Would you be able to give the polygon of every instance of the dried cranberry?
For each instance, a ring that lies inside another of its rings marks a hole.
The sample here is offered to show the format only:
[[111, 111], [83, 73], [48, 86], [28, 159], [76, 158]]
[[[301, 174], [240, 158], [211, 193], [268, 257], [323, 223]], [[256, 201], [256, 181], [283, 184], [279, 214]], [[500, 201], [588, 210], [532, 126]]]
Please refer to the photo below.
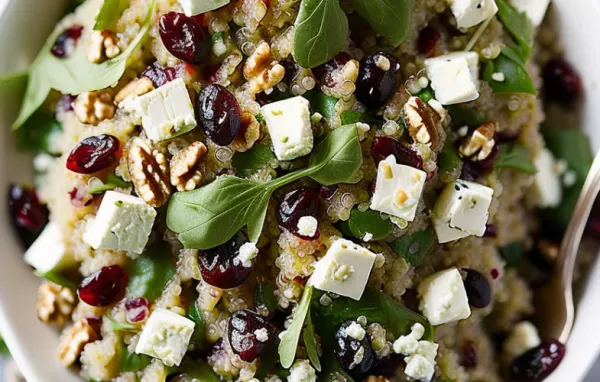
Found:
[[339, 52], [333, 59], [328, 62], [317, 67], [313, 69], [313, 72], [322, 85], [325, 85], [332, 88], [339, 84], [336, 83], [336, 73], [339, 73], [343, 68], [352, 58], [349, 53], [343, 52]]
[[462, 269], [466, 272], [466, 276], [464, 280], [464, 284], [469, 302], [470, 305], [476, 308], [483, 308], [489, 305], [492, 299], [492, 290], [489, 282], [483, 274], [477, 271], [470, 269]]
[[241, 112], [240, 107], [234, 95], [223, 86], [217, 84], [213, 84], [204, 88], [199, 94], [196, 109], [197, 116], [204, 129], [207, 136], [216, 144], [220, 146], [227, 146], [232, 142], [240, 129], [241, 123]]
[[122, 267], [118, 265], [113, 265], [104, 267], [84, 279], [79, 286], [78, 293], [80, 299], [89, 305], [100, 307], [109, 305], [115, 301], [118, 296], [122, 293], [127, 283], [128, 276]]
[[119, 139], [111, 135], [102, 134], [104, 135], [94, 136], [86, 138], [77, 145], [71, 152], [66, 163], [66, 167], [71, 171], [82, 174], [91, 174], [107, 168], [113, 164], [118, 160], [118, 154], [120, 147]]
[[153, 83], [156, 88], [160, 87], [178, 78], [179, 74], [179, 68], [169, 67], [164, 67], [156, 61], [149, 66], [142, 72], [142, 76], [149, 78]]
[[268, 322], [260, 315], [252, 311], [246, 309], [234, 313], [229, 320], [228, 327], [228, 338], [233, 352], [246, 362], [252, 362], [263, 353], [269, 341], [275, 337], [276, 329], [273, 325]]
[[277, 218], [280, 226], [286, 229], [295, 235], [305, 240], [314, 239], [316, 237], [305, 237], [299, 234], [298, 223], [302, 217], [309, 216], [317, 219], [319, 210], [319, 202], [317, 193], [314, 190], [305, 188], [301, 188], [290, 192], [285, 195], [282, 202], [279, 204], [277, 212]]
[[368, 56], [361, 61], [360, 66], [359, 74], [356, 85], [356, 98], [369, 109], [377, 109], [384, 105], [396, 89], [396, 75], [400, 67], [395, 57], [388, 53], [384, 52], [378, 52]]
[[460, 364], [466, 368], [473, 368], [477, 367], [478, 363], [478, 356], [477, 349], [473, 341], [467, 341], [463, 346], [461, 355], [460, 360]]
[[492, 149], [488, 157], [483, 160], [479, 161], [474, 161], [465, 157], [463, 168], [460, 178], [464, 180], [473, 181], [480, 177], [483, 174], [490, 172], [493, 168], [494, 163], [497, 158], [499, 154], [499, 145], [496, 143]]
[[390, 155], [394, 155], [397, 163], [413, 167], [419, 169], [423, 169], [423, 160], [416, 152], [404, 146], [398, 141], [392, 138], [383, 136], [378, 136], [373, 139], [370, 150], [371, 155], [375, 161], [377, 166], [380, 162], [384, 160]]
[[486, 225], [486, 230], [484, 234], [485, 237], [497, 237], [497, 226], [493, 224], [490, 224]]
[[289, 86], [290, 86], [302, 72], [302, 67], [291, 57], [287, 59], [279, 62], [285, 68], [285, 73], [283, 81]]
[[149, 303], [147, 299], [142, 297], [136, 298], [127, 298], [124, 305], [126, 310], [126, 318], [128, 322], [133, 323], [144, 321], [148, 317], [149, 313]]
[[498, 269], [497, 268], [493, 268], [490, 272], [490, 274], [493, 280], [495, 280], [499, 277], [500, 273]]
[[[345, 321], [340, 327], [335, 335], [334, 352], [342, 368], [354, 377], [361, 379], [371, 368], [375, 360], [375, 356], [371, 346], [371, 342], [368, 334], [365, 334], [363, 339], [359, 340], [349, 335], [346, 330], [355, 321]], [[355, 356], [360, 351], [364, 352], [362, 358], [358, 364], [355, 360], [361, 359]]]
[[563, 58], [559, 57], [548, 62], [543, 72], [544, 86], [547, 99], [555, 101], [570, 103], [578, 99], [582, 92], [583, 87], [581, 78], [579, 74], [572, 65]]
[[58, 36], [53, 45], [51, 49], [51, 53], [56, 57], [61, 58], [68, 58], [75, 50], [78, 41], [82, 34], [84, 27], [80, 25], [76, 25], [67, 29]]
[[215, 248], [208, 250], [199, 251], [198, 257], [199, 261], [199, 267], [204, 281], [213, 286], [223, 289], [229, 289], [237, 287], [243, 284], [248, 278], [252, 271], [252, 267], [245, 267], [241, 262], [233, 260], [238, 256], [240, 247], [248, 242], [245, 236], [238, 232], [234, 237], [224, 244]]
[[207, 28], [203, 27], [195, 18], [186, 16], [185, 14], [176, 12], [170, 12], [161, 16], [159, 24], [159, 32], [162, 40], [167, 50], [174, 56], [182, 60], [191, 64], [198, 65], [207, 60], [210, 54], [212, 44], [210, 34]]
[[557, 340], [550, 340], [544, 342], [538, 346], [528, 351], [513, 361], [510, 367], [510, 376], [509, 380], [512, 382], [537, 382], [541, 381], [551, 374], [561, 362], [565, 354], [565, 346]]
[[8, 203], [9, 212], [13, 223], [22, 242], [27, 246], [31, 245], [39, 235], [47, 223], [49, 213], [46, 207], [40, 203], [36, 193], [34, 189], [27, 188], [13, 183], [9, 188]]
[[428, 26], [420, 32], [417, 43], [418, 50], [420, 54], [426, 57], [431, 57], [434, 53], [438, 43], [442, 36], [439, 30], [431, 26]]

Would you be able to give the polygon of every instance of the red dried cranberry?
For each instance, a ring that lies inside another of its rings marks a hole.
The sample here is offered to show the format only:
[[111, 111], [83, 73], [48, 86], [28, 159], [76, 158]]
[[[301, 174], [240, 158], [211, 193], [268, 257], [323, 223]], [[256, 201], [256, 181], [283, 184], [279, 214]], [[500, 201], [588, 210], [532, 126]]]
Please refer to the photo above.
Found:
[[80, 188], [74, 187], [69, 193], [70, 200], [72, 205], [77, 208], [82, 208], [91, 204], [93, 200], [93, 196], [87, 192], [86, 188]]
[[544, 342], [538, 346], [528, 351], [513, 361], [510, 367], [510, 376], [509, 380], [512, 382], [538, 382], [543, 380], [553, 372], [562, 360], [565, 354], [565, 346], [557, 340], [550, 340]]
[[159, 61], [155, 61], [154, 63], [149, 66], [142, 72], [142, 76], [149, 78], [153, 83], [156, 88], [160, 87], [178, 78], [179, 70], [181, 68], [168, 67], [164, 67], [157, 62]]
[[215, 248], [208, 250], [199, 251], [198, 257], [199, 261], [199, 268], [204, 281], [213, 286], [223, 289], [229, 289], [237, 287], [243, 284], [248, 278], [252, 271], [252, 267], [245, 267], [241, 262], [233, 260], [238, 256], [240, 247], [248, 242], [245, 236], [241, 233], [237, 233], [234, 237], [224, 244]]
[[[334, 349], [334, 353], [343, 369], [354, 377], [361, 380], [364, 375], [369, 372], [375, 360], [375, 356], [371, 346], [370, 336], [367, 333], [362, 340], [358, 340], [348, 334], [346, 330], [355, 321], [345, 321], [339, 328], [335, 336]], [[358, 364], [356, 354], [362, 347], [363, 353], [362, 360]]]
[[428, 26], [420, 32], [419, 37], [417, 43], [418, 50], [420, 54], [426, 57], [431, 57], [434, 53], [438, 43], [442, 36], [438, 29], [431, 26]]
[[147, 299], [142, 297], [136, 298], [127, 298], [125, 302], [126, 316], [127, 321], [131, 323], [135, 323], [143, 321], [148, 317], [149, 313], [149, 303]]
[[465, 287], [470, 306], [477, 308], [484, 308], [490, 304], [492, 300], [492, 290], [489, 282], [483, 274], [477, 271], [470, 269], [462, 269], [466, 272], [466, 276], [463, 282]]
[[397, 59], [391, 54], [384, 52], [378, 52], [367, 56], [361, 61], [360, 66], [359, 74], [356, 85], [356, 98], [369, 109], [379, 109], [392, 95], [396, 88], [396, 75], [400, 68]]
[[581, 77], [574, 67], [562, 57], [557, 57], [547, 63], [543, 73], [544, 84], [545, 92], [547, 99], [560, 102], [572, 103], [581, 95], [583, 87]]
[[220, 146], [227, 146], [234, 140], [241, 126], [241, 112], [240, 107], [234, 95], [223, 86], [217, 84], [213, 84], [204, 88], [199, 94], [196, 108], [196, 112], [201, 124], [203, 127], [207, 136], [216, 144]]
[[94, 136], [86, 138], [77, 145], [71, 152], [67, 160], [66, 167], [71, 171], [82, 174], [91, 174], [107, 168], [113, 164], [118, 160], [118, 154], [120, 147], [119, 139], [111, 135], [102, 134], [104, 135]]
[[499, 145], [496, 143], [487, 158], [481, 161], [474, 161], [470, 159], [466, 158], [464, 161], [462, 172], [460, 178], [464, 180], [473, 181], [480, 177], [483, 174], [490, 172], [493, 168], [494, 163], [497, 158], [499, 154]]
[[336, 83], [336, 78], [335, 74], [340, 72], [343, 68], [352, 58], [349, 53], [343, 52], [339, 52], [333, 59], [328, 62], [317, 67], [313, 69], [312, 68], [313, 72], [322, 85], [325, 85], [332, 88], [339, 84]]
[[80, 25], [76, 25], [67, 29], [58, 36], [53, 45], [51, 49], [51, 53], [56, 57], [61, 58], [68, 58], [75, 50], [78, 41], [82, 34], [84, 27]]
[[317, 193], [314, 190], [305, 188], [301, 188], [290, 192], [285, 195], [282, 202], [279, 204], [277, 212], [277, 218], [280, 226], [288, 230], [296, 236], [306, 240], [311, 240], [317, 238], [318, 233], [313, 237], [306, 237], [299, 234], [298, 223], [302, 217], [309, 216], [317, 219], [319, 210], [319, 202]]
[[233, 352], [246, 362], [252, 362], [263, 353], [269, 341], [275, 337], [276, 329], [273, 325], [268, 322], [260, 315], [252, 311], [246, 309], [234, 313], [229, 320], [228, 327], [228, 338]]
[[498, 269], [497, 268], [493, 268], [490, 272], [490, 274], [493, 280], [495, 280], [499, 277], [500, 273]]
[[167, 50], [174, 56], [182, 60], [191, 64], [198, 65], [207, 60], [210, 54], [212, 44], [210, 34], [207, 28], [203, 27], [195, 18], [186, 16], [185, 14], [176, 12], [170, 12], [161, 16], [159, 24], [159, 32], [162, 40]]
[[404, 146], [398, 141], [392, 138], [383, 136], [378, 136], [373, 139], [370, 150], [371, 155], [375, 161], [377, 166], [380, 162], [384, 160], [390, 155], [394, 155], [398, 164], [401, 164], [413, 167], [419, 169], [423, 170], [423, 160], [416, 152]]
[[8, 207], [12, 222], [17, 231], [18, 235], [23, 243], [27, 246], [31, 245], [39, 235], [47, 223], [49, 213], [46, 207], [40, 203], [36, 193], [34, 189], [27, 188], [17, 184], [12, 184], [9, 189], [8, 200]]
[[460, 361], [461, 365], [466, 368], [473, 368], [477, 367], [478, 363], [478, 355], [476, 347], [473, 341], [466, 341], [463, 346]]
[[100, 307], [109, 305], [115, 301], [118, 296], [122, 293], [127, 283], [128, 276], [122, 267], [118, 265], [113, 265], [104, 267], [84, 279], [79, 286], [78, 293], [80, 299], [89, 305]]

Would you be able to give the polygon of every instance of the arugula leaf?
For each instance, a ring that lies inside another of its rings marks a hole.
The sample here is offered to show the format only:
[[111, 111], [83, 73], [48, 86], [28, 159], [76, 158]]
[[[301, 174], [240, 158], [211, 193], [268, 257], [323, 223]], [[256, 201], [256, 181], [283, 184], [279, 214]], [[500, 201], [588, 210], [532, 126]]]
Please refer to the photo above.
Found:
[[498, 16], [500, 20], [509, 31], [513, 38], [517, 41], [521, 55], [525, 62], [530, 55], [534, 40], [534, 29], [531, 21], [525, 12], [520, 12], [511, 4], [504, 0], [495, 0], [498, 7]]
[[188, 314], [188, 316], [195, 324], [194, 331], [191, 338], [191, 342], [195, 345], [195, 350], [203, 350], [206, 346], [206, 341], [205, 324], [204, 317], [201, 310], [198, 307], [196, 302], [191, 304]]
[[141, 256], [131, 262], [128, 267], [127, 272], [129, 276], [129, 280], [126, 290], [127, 295], [133, 297], [143, 297], [147, 299], [151, 302], [158, 298], [166, 285], [175, 273], [175, 265], [171, 255], [171, 249], [169, 244], [162, 243], [148, 248]]
[[590, 144], [590, 139], [585, 133], [578, 129], [564, 129], [550, 128], [543, 126], [542, 131], [546, 145], [556, 158], [566, 160], [568, 169], [574, 171], [577, 175], [577, 184], [583, 184], [591, 167], [594, 157]]
[[308, 100], [310, 104], [310, 108], [313, 113], [318, 112], [319, 113], [329, 120], [331, 120], [336, 115], [335, 106], [339, 100], [334, 97], [326, 95], [319, 90], [313, 90], [304, 94], [304, 98]]
[[371, 210], [361, 211], [357, 209], [352, 209], [349, 220], [345, 222], [341, 222], [340, 226], [343, 232], [346, 231], [352, 237], [362, 240], [368, 232], [373, 235], [372, 240], [381, 240], [391, 235], [394, 230], [394, 225], [391, 221], [382, 219], [379, 212]]
[[274, 289], [272, 285], [268, 284], [258, 284], [255, 293], [255, 307], [262, 309], [267, 309], [270, 315], [278, 310], [278, 303], [274, 295]]
[[115, 85], [123, 74], [129, 63], [131, 55], [144, 41], [151, 27], [155, 0], [151, 0], [146, 18], [139, 32], [127, 49], [118, 56], [99, 64], [93, 64], [86, 59], [84, 44], [78, 44], [72, 55], [68, 58], [60, 59], [51, 54], [50, 48], [62, 31], [59, 27], [50, 36], [29, 69], [29, 79], [19, 115], [12, 127], [14, 131], [21, 127], [35, 112], [44, 103], [52, 88], [66, 94], [75, 94], [102, 89]]
[[36, 152], [44, 152], [52, 154], [58, 154], [55, 149], [53, 142], [56, 137], [62, 133], [62, 125], [56, 120], [54, 116], [44, 110], [39, 109], [27, 120], [22, 129], [16, 131], [17, 149], [21, 151]]
[[285, 368], [290, 368], [294, 361], [298, 343], [305, 320], [310, 309], [313, 290], [312, 286], [307, 285], [304, 289], [302, 298], [293, 316], [292, 322], [286, 331], [282, 335], [278, 350], [281, 365]]
[[234, 155], [232, 163], [234, 168], [236, 169], [239, 174], [245, 177], [249, 177], [270, 164], [276, 159], [272, 151], [267, 145], [261, 144], [256, 144], [249, 150], [245, 152], [239, 152]]
[[420, 266], [427, 255], [433, 251], [437, 244], [437, 237], [432, 227], [427, 228], [429, 229], [412, 234], [408, 234], [394, 241], [390, 246], [394, 252], [405, 259], [408, 263], [414, 267]]
[[357, 13], [369, 23], [374, 30], [386, 38], [392, 45], [396, 47], [406, 40], [410, 31], [413, 1], [411, 0], [352, 0], [352, 4]]
[[313, 68], [329, 61], [337, 55], [345, 46], [349, 31], [349, 27], [347, 17], [341, 8], [338, 0], [302, 0], [297, 18], [295, 22], [294, 47], [294, 57], [297, 63], [303, 67], [308, 68]]
[[[537, 91], [533, 82], [523, 63], [516, 52], [511, 47], [504, 47], [501, 54], [495, 59], [487, 62], [484, 71], [484, 78], [490, 85], [494, 92], [501, 93], [523, 93], [536, 95]], [[495, 73], [502, 73], [504, 76], [504, 81], [497, 81], [492, 78]]]
[[94, 26], [94, 30], [101, 30], [108, 29], [114, 25], [118, 20], [121, 16], [124, 10], [130, 6], [130, 0], [104, 0], [99, 12], [96, 18], [96, 22]]
[[338, 128], [332, 132], [320, 143], [315, 148], [309, 162], [309, 167], [263, 183], [226, 175], [220, 177], [210, 184], [194, 191], [174, 193], [169, 203], [167, 215], [167, 226], [173, 231], [179, 234], [179, 239], [186, 248], [209, 249], [223, 244], [242, 228], [247, 227], [250, 241], [254, 242], [258, 241], [264, 221], [269, 200], [274, 190], [308, 175], [323, 185], [348, 182], [353, 179], [356, 172], [362, 164], [362, 155], [356, 127], [352, 125]]
[[507, 168], [530, 174], [535, 174], [537, 170], [531, 157], [531, 151], [522, 145], [517, 143], [505, 143], [499, 145], [499, 154], [494, 164], [494, 168]]
[[321, 372], [321, 363], [318, 355], [317, 346], [311, 315], [310, 307], [306, 317], [306, 326], [303, 332], [303, 340], [310, 360], [313, 365], [317, 371]]
[[125, 344], [120, 344], [118, 351], [119, 369], [121, 373], [138, 371], [143, 369], [149, 365], [152, 359], [149, 356], [142, 354], [131, 353]]
[[73, 282], [64, 277], [62, 274], [53, 271], [45, 272], [47, 273], [42, 273], [38, 271], [34, 271], [34, 275], [40, 278], [50, 281], [54, 283], [70, 289], [75, 292], [77, 291], [77, 285]]
[[526, 254], [525, 248], [521, 242], [514, 242], [505, 246], [498, 248], [499, 253], [506, 262], [506, 267], [519, 267], [523, 262], [525, 258]]
[[126, 182], [120, 178], [113, 174], [109, 174], [107, 177], [107, 182], [99, 186], [95, 187], [88, 188], [88, 193], [95, 195], [100, 194], [104, 192], [109, 190], [113, 190], [118, 187], [121, 188], [128, 188], [132, 186], [131, 183]]

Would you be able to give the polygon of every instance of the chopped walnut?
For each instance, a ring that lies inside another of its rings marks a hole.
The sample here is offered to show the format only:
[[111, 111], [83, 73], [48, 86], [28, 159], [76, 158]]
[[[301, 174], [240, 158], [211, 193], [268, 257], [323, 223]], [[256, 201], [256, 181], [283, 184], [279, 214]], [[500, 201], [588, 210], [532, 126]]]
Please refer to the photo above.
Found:
[[62, 364], [66, 367], [73, 365], [78, 359], [85, 346], [86, 345], [99, 339], [99, 335], [95, 329], [86, 318], [78, 321], [72, 326], [63, 331], [58, 349], [58, 354]]
[[443, 123], [446, 116], [443, 110], [436, 110], [438, 105], [426, 103], [418, 97], [411, 97], [403, 106], [401, 115], [408, 129], [410, 135], [414, 141], [428, 146], [434, 151], [441, 150], [443, 143], [444, 128]]
[[272, 60], [271, 51], [269, 44], [265, 42], [261, 42], [247, 60], [243, 68], [243, 73], [248, 82], [249, 89], [251, 93], [256, 94], [260, 92], [274, 87], [283, 80], [285, 73], [285, 68], [276, 61]]
[[87, 57], [88, 61], [95, 63], [100, 63], [108, 59], [118, 56], [122, 52], [118, 46], [117, 38], [115, 34], [108, 30], [103, 30], [101, 31], [95, 31], [91, 34], [88, 46]]
[[255, 116], [248, 112], [244, 112], [241, 117], [241, 128], [238, 133], [234, 140], [229, 147], [238, 152], [244, 152], [250, 149], [259, 138], [260, 136], [260, 124]]
[[80, 121], [85, 124], [97, 125], [104, 120], [113, 118], [116, 109], [113, 103], [112, 97], [110, 93], [105, 91], [97, 91], [95, 92], [86, 92], [79, 95], [74, 102], [74, 112]]
[[467, 137], [462, 143], [459, 148], [459, 154], [464, 157], [471, 158], [472, 160], [479, 161], [486, 159], [490, 154], [496, 143], [494, 138], [495, 132], [495, 123], [489, 122], [477, 128], [470, 137]]
[[117, 94], [114, 99], [114, 104], [118, 105], [127, 99], [134, 98], [140, 96], [149, 92], [155, 89], [152, 80], [146, 77], [140, 77], [142, 78], [137, 78], [130, 82], [120, 90]]
[[37, 310], [39, 319], [44, 322], [48, 323], [52, 323], [62, 327], [67, 321], [74, 308], [75, 300], [75, 295], [70, 289], [48, 281], [46, 281], [39, 287], [38, 291]]
[[165, 204], [168, 200], [171, 194], [171, 189], [169, 171], [167, 159], [163, 153], [157, 149], [151, 148], [147, 141], [139, 137], [133, 137], [126, 146], [128, 169], [138, 195], [149, 205], [155, 207], [159, 207]]
[[177, 152], [171, 160], [170, 165], [170, 180], [172, 185], [176, 187], [180, 191], [190, 191], [195, 189], [200, 183], [203, 177], [203, 170], [200, 162], [207, 152], [207, 148], [202, 142], [195, 142], [185, 148]]

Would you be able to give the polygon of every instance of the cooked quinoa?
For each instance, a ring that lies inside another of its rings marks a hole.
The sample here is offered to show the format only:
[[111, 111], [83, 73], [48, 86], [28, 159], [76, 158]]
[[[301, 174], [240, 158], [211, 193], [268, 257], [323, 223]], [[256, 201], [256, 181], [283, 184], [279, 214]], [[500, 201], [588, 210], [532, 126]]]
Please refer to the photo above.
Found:
[[538, 352], [564, 352], [559, 344], [541, 341], [532, 323], [534, 289], [545, 281], [558, 249], [560, 235], [591, 160], [573, 161], [568, 149], [585, 138], [576, 129], [576, 104], [582, 88], [576, 73], [562, 58], [551, 8], [543, 23], [518, 11], [523, 1], [482, 0], [342, 0], [133, 0], [120, 2], [85, 0], [64, 17], [29, 72], [30, 85], [51, 69], [57, 78], [39, 85], [48, 95], [33, 106], [29, 99], [15, 125], [20, 142], [38, 134], [26, 147], [35, 152], [36, 191], [14, 185], [12, 208], [21, 219], [33, 209], [40, 224], [17, 218], [17, 227], [29, 246], [44, 228], [46, 205], [50, 222], [25, 257], [43, 279], [38, 294], [38, 317], [61, 330], [60, 362], [89, 381], [408, 381], [539, 381], [559, 363], [542, 372], [522, 366]]

